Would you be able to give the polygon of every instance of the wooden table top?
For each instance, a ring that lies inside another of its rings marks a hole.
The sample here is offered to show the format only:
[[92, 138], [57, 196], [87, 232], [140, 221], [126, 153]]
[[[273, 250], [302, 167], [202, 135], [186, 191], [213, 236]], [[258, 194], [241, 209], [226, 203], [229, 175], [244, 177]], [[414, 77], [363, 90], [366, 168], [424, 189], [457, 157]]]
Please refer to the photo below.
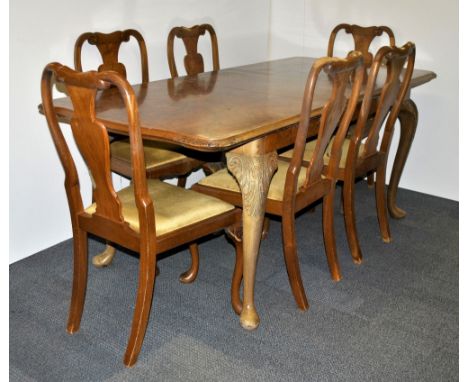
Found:
[[[306, 57], [290, 58], [225, 69], [215, 72], [208, 72], [193, 76], [187, 76], [151, 82], [146, 85], [133, 85], [138, 101], [142, 134], [144, 138], [172, 142], [190, 148], [203, 151], [217, 151], [231, 148], [279, 130], [298, 122], [306, 80], [312, 64], [315, 59]], [[101, 92], [98, 96], [96, 102], [97, 117], [113, 132], [127, 132], [127, 116], [122, 102], [115, 88]], [[311, 115], [319, 115], [330, 90], [330, 82], [326, 75], [322, 75], [318, 81]], [[435, 78], [435, 72], [414, 69], [411, 85], [412, 88], [423, 84]], [[66, 119], [70, 116], [71, 104], [68, 98], [54, 99], [57, 113]], [[376, 91], [377, 95], [383, 82], [383, 77], [377, 82]]]

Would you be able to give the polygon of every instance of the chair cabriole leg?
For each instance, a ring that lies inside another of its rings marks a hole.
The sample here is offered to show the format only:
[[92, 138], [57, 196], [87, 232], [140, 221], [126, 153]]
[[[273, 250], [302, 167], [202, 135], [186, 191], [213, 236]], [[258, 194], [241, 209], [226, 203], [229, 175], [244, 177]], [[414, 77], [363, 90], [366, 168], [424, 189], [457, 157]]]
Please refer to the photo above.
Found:
[[199, 269], [199, 256], [198, 245], [197, 243], [194, 243], [190, 244], [189, 249], [191, 256], [191, 265], [189, 269], [181, 274], [179, 277], [180, 282], [184, 283], [186, 284], [191, 283], [196, 279]]

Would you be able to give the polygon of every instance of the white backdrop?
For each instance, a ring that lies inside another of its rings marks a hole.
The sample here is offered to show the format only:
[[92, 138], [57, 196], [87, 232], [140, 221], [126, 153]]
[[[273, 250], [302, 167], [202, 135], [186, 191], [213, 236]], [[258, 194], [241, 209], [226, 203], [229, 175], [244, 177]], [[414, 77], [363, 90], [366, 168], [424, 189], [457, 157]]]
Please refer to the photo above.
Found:
[[[419, 127], [401, 183], [401, 187], [458, 200], [458, 14], [457, 3], [453, 1], [441, 3], [435, 1], [395, 0], [392, 4], [367, 0], [348, 2], [337, 0], [319, 1], [315, 0], [172, 0], [98, 1], [84, 0], [77, 2], [46, 0], [39, 2], [16, 0], [10, 3], [10, 153], [9, 184], [10, 201], [9, 222], [10, 264], [72, 236], [67, 203], [63, 185], [64, 175], [43, 117], [37, 113], [37, 106], [40, 102], [40, 78], [42, 70], [48, 62], [56, 61], [73, 66], [73, 44], [78, 35], [86, 31], [109, 32], [120, 29], [134, 28], [142, 32], [147, 44], [150, 67], [150, 81], [169, 77], [165, 46], [168, 32], [174, 25], [188, 26], [204, 22], [212, 23], [217, 33], [219, 41], [221, 68], [281, 57], [303, 55], [324, 56], [329, 33], [334, 26], [341, 22], [358, 23], [362, 25], [389, 25], [394, 30], [398, 45], [412, 39], [417, 45], [417, 67], [431, 69], [439, 75], [437, 79], [414, 91], [413, 97], [419, 107], [420, 117]], [[138, 56], [136, 45], [128, 44], [121, 50], [121, 61], [126, 63], [129, 81], [133, 83], [140, 81]], [[90, 48], [85, 48], [84, 55], [90, 58], [83, 60], [84, 69], [95, 68], [99, 55]], [[89, 200], [91, 186], [87, 181], [80, 184], [84, 193]], [[338, 46], [337, 54], [344, 54], [348, 47]], [[86, 168], [81, 164], [78, 171], [85, 176]], [[210, 45], [201, 42], [202, 50], [208, 49]], [[426, 10], [421, 16], [421, 3]]]
[[[394, 31], [397, 45], [401, 46], [409, 40], [416, 43], [416, 68], [427, 69], [436, 72], [437, 78], [429, 83], [412, 90], [412, 97], [419, 109], [419, 120], [418, 129], [400, 183], [401, 187], [458, 201], [458, 62], [458, 2], [451, 0], [447, 1], [429, 0], [423, 2], [418, 0], [396, 0], [389, 2], [370, 0], [356, 0], [352, 1], [332, 0], [323, 1], [315, 0], [272, 0], [269, 50], [271, 59], [298, 55], [313, 56], [326, 55], [329, 35], [334, 26], [343, 22], [365, 26], [374, 25], [388, 25]], [[352, 45], [352, 40], [342, 30], [337, 38], [334, 55], [345, 55]], [[396, 128], [388, 165], [390, 171], [399, 138], [399, 128]]]

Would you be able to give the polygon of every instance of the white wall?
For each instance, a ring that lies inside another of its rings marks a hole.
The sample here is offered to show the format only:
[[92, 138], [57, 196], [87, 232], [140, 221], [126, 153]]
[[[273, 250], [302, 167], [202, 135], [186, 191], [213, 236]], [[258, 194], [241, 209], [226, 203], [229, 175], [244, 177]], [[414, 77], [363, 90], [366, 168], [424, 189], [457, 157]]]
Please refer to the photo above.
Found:
[[[334, 26], [343, 22], [365, 26], [374, 25], [386, 25], [391, 27], [395, 34], [397, 45], [401, 45], [410, 40], [416, 43], [416, 68], [432, 70], [438, 75], [436, 79], [412, 91], [412, 97], [419, 109], [419, 120], [418, 129], [400, 183], [400, 187], [451, 199], [458, 200], [458, 124], [458, 1], [418, 0], [396, 0], [389, 2], [370, 0], [357, 0], [353, 1], [333, 0], [322, 1], [316, 0], [271, 0], [270, 51], [270, 59], [301, 55], [318, 57], [326, 54], [329, 35]], [[346, 34], [340, 31], [334, 55], [345, 55], [352, 45], [352, 40], [346, 40]], [[389, 170], [391, 169], [399, 137], [399, 127], [395, 133], [389, 160]]]
[[[161, 0], [157, 1], [145, 0], [126, 1], [122, 0], [89, 0], [73, 1], [45, 0], [38, 2], [27, 0], [10, 1], [10, 177], [9, 182], [10, 204], [10, 263], [30, 255], [71, 237], [71, 227], [67, 203], [63, 185], [64, 175], [43, 116], [38, 114], [37, 106], [40, 102], [40, 83], [41, 73], [47, 62], [56, 61], [73, 67], [73, 47], [75, 39], [82, 33], [88, 31], [109, 32], [120, 29], [134, 28], [142, 32], [147, 44], [150, 67], [150, 80], [169, 77], [166, 53], [166, 40], [169, 30], [174, 26], [184, 25], [189, 26], [203, 22], [212, 23], [217, 33], [220, 52], [220, 63], [222, 67], [233, 66], [267, 60], [268, 53], [269, 0], [237, 0]], [[134, 83], [140, 81], [137, 45], [130, 45], [122, 48], [121, 59], [128, 68], [129, 82]], [[91, 58], [83, 62], [84, 69], [94, 69], [98, 61], [98, 53], [90, 48], [83, 52]], [[89, 200], [91, 187], [89, 181], [80, 183], [83, 192]], [[202, 51], [209, 48], [209, 43], [201, 42]], [[87, 175], [82, 163], [79, 167], [80, 174]]]

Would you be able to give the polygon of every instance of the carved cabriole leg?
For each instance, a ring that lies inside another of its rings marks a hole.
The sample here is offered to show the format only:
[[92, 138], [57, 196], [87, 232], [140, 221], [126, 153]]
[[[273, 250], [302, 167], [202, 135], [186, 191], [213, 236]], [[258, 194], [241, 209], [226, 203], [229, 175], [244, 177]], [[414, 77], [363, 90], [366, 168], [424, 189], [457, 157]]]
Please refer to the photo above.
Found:
[[246, 329], [251, 330], [256, 328], [260, 322], [254, 303], [254, 287], [257, 259], [264, 217], [266, 199], [272, 176], [277, 168], [277, 152], [263, 153], [260, 142], [254, 142], [226, 154], [228, 170], [234, 175], [238, 182], [241, 190], [243, 202], [243, 252], [244, 256], [243, 277], [243, 308], [240, 317], [241, 325]]
[[396, 205], [396, 195], [401, 175], [407, 159], [416, 131], [418, 120], [418, 111], [414, 102], [408, 98], [402, 104], [398, 117], [400, 121], [400, 138], [398, 147], [392, 170], [390, 181], [387, 192], [387, 203], [390, 216], [397, 219], [403, 218], [407, 213]]
[[196, 279], [198, 273], [199, 267], [199, 259], [198, 244], [196, 243], [192, 243], [189, 247], [192, 262], [190, 268], [186, 271], [182, 273], [179, 277], [180, 282], [181, 282], [186, 284], [191, 283]]
[[106, 246], [105, 250], [99, 254], [93, 257], [92, 262], [92, 263], [95, 267], [100, 268], [104, 267], [110, 264], [112, 261], [115, 255], [116, 251], [115, 247], [114, 247], [107, 243]]

